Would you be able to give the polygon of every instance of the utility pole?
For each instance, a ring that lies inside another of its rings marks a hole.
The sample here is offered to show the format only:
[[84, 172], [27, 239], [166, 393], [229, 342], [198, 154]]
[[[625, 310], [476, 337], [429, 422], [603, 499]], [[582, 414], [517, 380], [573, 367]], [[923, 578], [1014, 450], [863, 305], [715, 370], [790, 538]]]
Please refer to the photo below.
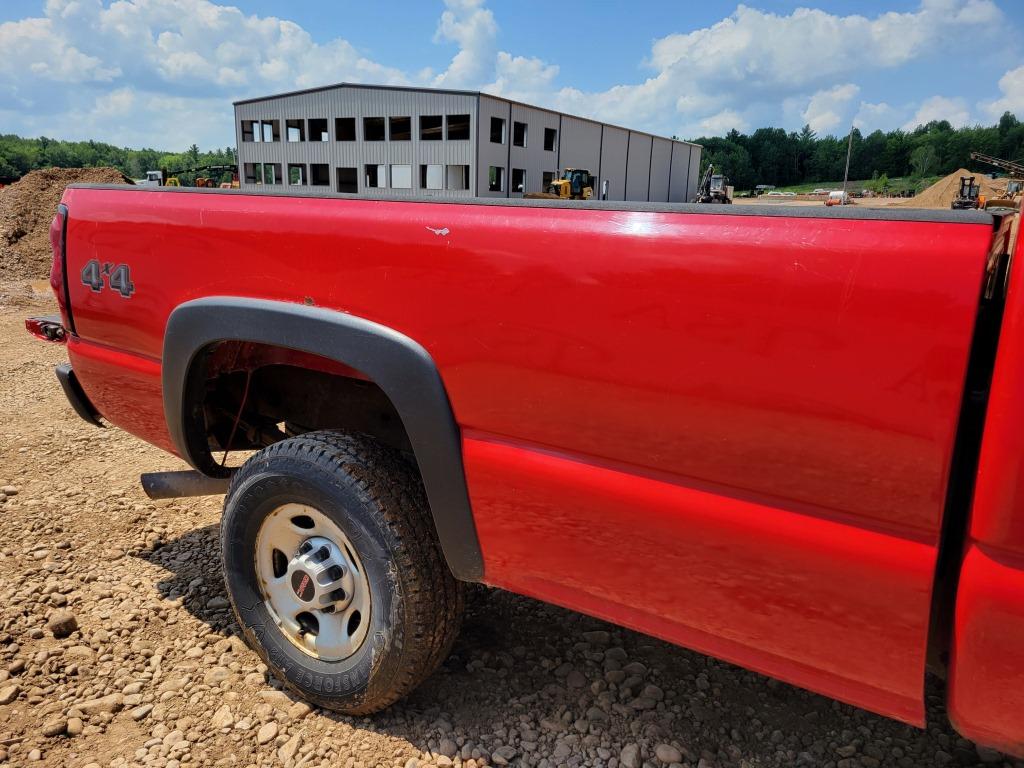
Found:
[[845, 204], [847, 192], [847, 187], [852, 146], [853, 131], [854, 127], [851, 125], [848, 142], [848, 148], [844, 173], [843, 190], [843, 204]]

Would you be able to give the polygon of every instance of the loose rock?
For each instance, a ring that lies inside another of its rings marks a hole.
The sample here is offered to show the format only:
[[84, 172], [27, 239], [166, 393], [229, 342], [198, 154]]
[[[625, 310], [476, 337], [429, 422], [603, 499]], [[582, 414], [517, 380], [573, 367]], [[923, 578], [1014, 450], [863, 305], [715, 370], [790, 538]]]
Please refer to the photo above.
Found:
[[52, 633], [55, 638], [64, 638], [69, 636], [78, 629], [78, 623], [76, 617], [70, 611], [64, 610], [58, 610], [51, 614], [47, 622], [47, 629]]
[[63, 718], [55, 718], [44, 723], [41, 729], [42, 734], [47, 737], [54, 737], [62, 735], [66, 733], [68, 728], [68, 721]]
[[622, 748], [619, 757], [620, 763], [626, 768], [640, 768], [641, 762], [639, 745], [634, 744], [629, 744]]
[[663, 763], [669, 764], [676, 763], [681, 763], [683, 759], [682, 753], [675, 747], [671, 745], [662, 743], [656, 746], [655, 751], [656, 757]]
[[258, 730], [256, 738], [258, 744], [266, 744], [273, 740], [278, 735], [278, 727], [277, 723], [273, 721], [265, 724]]
[[97, 699], [79, 704], [76, 708], [85, 715], [90, 716], [103, 713], [117, 713], [123, 706], [124, 696], [120, 693], [115, 693]]

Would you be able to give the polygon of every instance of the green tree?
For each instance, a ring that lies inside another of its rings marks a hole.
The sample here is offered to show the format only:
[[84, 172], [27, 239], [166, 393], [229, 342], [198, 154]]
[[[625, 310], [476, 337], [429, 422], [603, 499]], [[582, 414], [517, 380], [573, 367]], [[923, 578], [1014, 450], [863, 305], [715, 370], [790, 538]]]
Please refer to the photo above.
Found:
[[914, 175], [919, 177], [926, 176], [934, 168], [936, 156], [936, 150], [933, 144], [927, 143], [916, 147], [911, 154], [910, 162]]
[[888, 176], [884, 173], [869, 182], [869, 189], [870, 189], [877, 194], [881, 195], [885, 195], [889, 188], [890, 184]]

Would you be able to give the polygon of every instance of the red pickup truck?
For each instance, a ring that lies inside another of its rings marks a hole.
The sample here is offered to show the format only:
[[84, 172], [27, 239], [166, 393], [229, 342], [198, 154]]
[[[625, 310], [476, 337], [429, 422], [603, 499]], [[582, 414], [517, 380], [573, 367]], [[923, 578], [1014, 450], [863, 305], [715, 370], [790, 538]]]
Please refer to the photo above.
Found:
[[946, 676], [950, 717], [963, 736], [1024, 755], [1024, 355], [1024, 255], [1012, 239], [1013, 217], [980, 212], [486, 200], [465, 203], [315, 198], [198, 190], [69, 187], [52, 227], [54, 287], [62, 314], [27, 321], [33, 333], [66, 344], [70, 363], [57, 371], [73, 407], [89, 421], [111, 423], [184, 458], [196, 471], [158, 478], [166, 495], [226, 491], [222, 535], [226, 584], [239, 622], [249, 641], [283, 682], [318, 704], [351, 713], [376, 712], [411, 690], [443, 660], [457, 631], [464, 582], [482, 582], [582, 611], [910, 723], [923, 725], [926, 668]]

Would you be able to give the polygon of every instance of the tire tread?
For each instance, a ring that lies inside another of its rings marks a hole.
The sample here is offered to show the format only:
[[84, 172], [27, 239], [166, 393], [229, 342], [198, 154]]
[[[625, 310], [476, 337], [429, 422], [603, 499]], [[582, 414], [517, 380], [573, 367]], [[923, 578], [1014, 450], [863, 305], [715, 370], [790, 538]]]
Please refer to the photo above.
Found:
[[[288, 688], [322, 706], [355, 715], [370, 714], [391, 705], [411, 692], [436, 670], [449, 653], [459, 631], [464, 603], [464, 586], [453, 577], [443, 557], [420, 476], [413, 461], [397, 451], [363, 435], [333, 431], [316, 431], [283, 440], [256, 453], [233, 475], [225, 503], [250, 474], [270, 459], [289, 459], [308, 464], [350, 485], [364, 501], [364, 508], [386, 533], [393, 563], [400, 577], [401, 589], [402, 627], [394, 627], [397, 642], [391, 652], [401, 654], [398, 663], [387, 665], [393, 671], [390, 680], [372, 680], [364, 695], [355, 707], [339, 706], [339, 701], [302, 690], [282, 676], [278, 676]], [[270, 666], [266, 654], [238, 618], [252, 646]]]

